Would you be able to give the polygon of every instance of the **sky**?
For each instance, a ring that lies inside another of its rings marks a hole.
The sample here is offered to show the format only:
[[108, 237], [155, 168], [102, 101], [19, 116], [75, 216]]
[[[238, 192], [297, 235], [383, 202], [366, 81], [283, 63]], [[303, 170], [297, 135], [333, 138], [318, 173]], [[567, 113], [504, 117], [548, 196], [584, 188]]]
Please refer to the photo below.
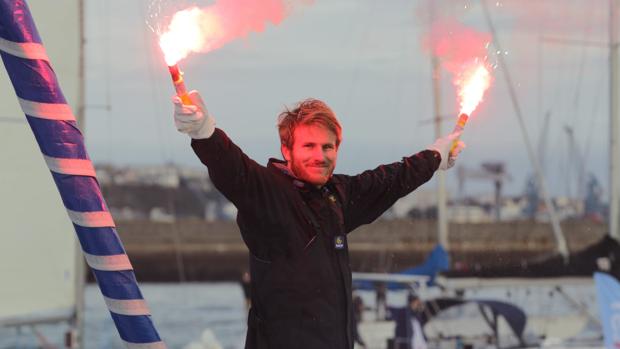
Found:
[[[296, 5], [278, 25], [266, 24], [264, 32], [251, 34], [208, 53], [193, 54], [180, 62], [188, 88], [199, 90], [217, 123], [248, 155], [264, 165], [269, 157], [280, 157], [275, 117], [286, 107], [308, 97], [320, 98], [330, 105], [343, 125], [343, 142], [340, 148], [336, 172], [351, 174], [394, 161], [426, 148], [434, 139], [431, 59], [423, 43], [434, 19], [463, 25], [477, 31], [490, 33], [480, 1], [448, 0], [435, 3], [431, 12], [430, 1], [380, 0], [308, 0]], [[527, 176], [533, 169], [505, 79], [506, 70], [511, 75], [528, 136], [542, 162], [546, 179], [554, 195], [576, 195], [579, 168], [593, 173], [604, 187], [608, 187], [609, 97], [608, 48], [593, 45], [568, 45], [551, 42], [548, 38], [562, 38], [601, 43], [608, 42], [608, 0], [508, 0], [486, 2], [508, 69], [495, 68], [494, 80], [480, 107], [474, 112], [461, 139], [468, 145], [455, 165], [477, 170], [483, 162], [504, 162], [511, 176], [505, 194], [522, 194]], [[139, 165], [173, 163], [185, 166], [202, 166], [189, 147], [189, 139], [174, 129], [171, 99], [174, 90], [156, 38], [146, 23], [161, 25], [169, 14], [171, 1], [86, 1], [86, 58], [87, 90], [85, 132], [90, 158], [96, 163]], [[458, 114], [455, 91], [447, 71], [441, 71], [441, 115], [445, 115], [443, 134], [450, 133]], [[465, 194], [492, 193], [490, 181], [467, 180]], [[450, 195], [455, 197], [458, 185], [456, 168], [446, 174]], [[569, 145], [566, 128], [572, 128], [578, 152]], [[214, 3], [209, 1], [183, 1], [176, 4], [205, 6]], [[490, 63], [497, 63], [497, 47], [489, 46]], [[546, 113], [549, 117], [548, 133], [542, 133]], [[160, 14], [152, 9], [163, 4]], [[434, 181], [424, 187], [432, 191]]]

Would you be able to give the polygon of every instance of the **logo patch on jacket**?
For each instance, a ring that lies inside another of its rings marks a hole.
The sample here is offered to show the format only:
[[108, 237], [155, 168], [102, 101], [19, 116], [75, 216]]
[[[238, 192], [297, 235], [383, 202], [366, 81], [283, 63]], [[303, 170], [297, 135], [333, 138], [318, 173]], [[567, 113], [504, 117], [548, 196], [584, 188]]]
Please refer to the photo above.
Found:
[[345, 245], [345, 240], [344, 236], [340, 235], [336, 235], [334, 239], [334, 243], [335, 249], [340, 250], [344, 249]]

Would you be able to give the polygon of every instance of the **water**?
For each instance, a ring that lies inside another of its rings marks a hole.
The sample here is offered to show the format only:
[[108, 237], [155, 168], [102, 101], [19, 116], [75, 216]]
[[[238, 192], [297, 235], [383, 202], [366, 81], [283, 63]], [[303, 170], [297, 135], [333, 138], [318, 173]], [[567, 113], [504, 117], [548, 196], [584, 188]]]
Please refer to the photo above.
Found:
[[[206, 328], [211, 330], [223, 349], [236, 349], [243, 348], [246, 329], [246, 312], [241, 287], [236, 283], [188, 283], [184, 284], [142, 284], [141, 289], [150, 307], [154, 323], [162, 338], [171, 349], [204, 349], [204, 346], [197, 345], [189, 346], [193, 342], [199, 342]], [[547, 287], [524, 285], [492, 288], [468, 291], [467, 297], [504, 300], [518, 305], [527, 313], [534, 316], [544, 314], [560, 316], [577, 312], [574, 300], [597, 317], [596, 299], [592, 285], [564, 285], [565, 296]], [[98, 288], [94, 285], [88, 285], [85, 294], [86, 309], [85, 314], [85, 349], [124, 348]], [[20, 333], [14, 328], [0, 328], [0, 349], [26, 348], [30, 349], [41, 348], [32, 332], [29, 328], [24, 328]], [[64, 325], [36, 326], [53, 347], [63, 348], [63, 332], [68, 328]], [[388, 302], [392, 306], [401, 306], [405, 304], [406, 292], [388, 292]], [[445, 313], [441, 317], [446, 318], [468, 316], [467, 309], [454, 309]], [[359, 292], [367, 306], [374, 307], [374, 294], [370, 292]], [[600, 333], [600, 328], [592, 328]]]
[[[199, 342], [205, 329], [210, 329], [224, 349], [234, 349], [243, 348], [246, 329], [246, 313], [242, 291], [238, 283], [188, 283], [186, 284], [141, 284], [141, 290], [150, 307], [155, 325], [162, 338], [170, 349], [184, 349], [192, 342]], [[103, 300], [99, 289], [94, 285], [88, 285], [85, 294], [85, 349], [96, 349], [124, 348], [117, 331]], [[25, 328], [20, 332], [13, 328], [0, 328], [0, 349], [17, 348], [40, 348], [35, 337], [29, 328]], [[51, 345], [62, 349], [62, 336], [67, 327], [63, 325], [46, 325], [36, 327], [47, 339]]]

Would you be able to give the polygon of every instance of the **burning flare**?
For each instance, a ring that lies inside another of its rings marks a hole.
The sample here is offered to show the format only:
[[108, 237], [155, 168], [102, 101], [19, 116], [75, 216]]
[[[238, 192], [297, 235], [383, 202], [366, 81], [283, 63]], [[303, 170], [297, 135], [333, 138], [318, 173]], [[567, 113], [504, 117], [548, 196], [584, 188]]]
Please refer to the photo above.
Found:
[[160, 35], [159, 44], [163, 52], [177, 94], [184, 104], [192, 104], [185, 86], [182, 72], [179, 68], [177, 63], [191, 52], [197, 52], [204, 49], [207, 44], [207, 38], [214, 33], [221, 31], [219, 22], [217, 17], [208, 15], [213, 13], [204, 11], [196, 7], [193, 7], [177, 12], [173, 17], [167, 31]]
[[219, 18], [209, 11], [203, 11], [197, 7], [193, 7], [177, 12], [173, 17], [167, 31], [160, 36], [159, 45], [164, 53], [166, 62], [168, 66], [173, 66], [192, 52], [204, 51], [208, 45], [208, 38], [215, 37], [218, 32], [223, 32]]
[[207, 52], [221, 47], [232, 40], [246, 36], [252, 32], [260, 32], [264, 30], [267, 23], [279, 24], [285, 17], [291, 5], [300, 0], [227, 0], [216, 2], [212, 5], [205, 8], [192, 7], [176, 12], [166, 30], [160, 35], [159, 44], [164, 54], [177, 94], [185, 104], [191, 104], [183, 79], [183, 74], [178, 66], [178, 62], [193, 52]]
[[[458, 120], [453, 132], [462, 132], [471, 114], [483, 99], [484, 94], [489, 87], [492, 79], [488, 66], [477, 59], [470, 64], [465, 64], [462, 70], [456, 73], [454, 83], [456, 88], [460, 106], [460, 111]], [[458, 145], [459, 139], [455, 139], [450, 151], [454, 151]]]
[[491, 83], [491, 75], [488, 67], [483, 63], [477, 61], [471, 64], [465, 65], [463, 70], [457, 74], [454, 81], [460, 105], [460, 114], [470, 115], [482, 100], [485, 92], [489, 87]]
[[309, 1], [303, 0], [219, 0], [209, 6], [202, 8], [192, 7], [176, 12], [165, 31], [160, 37], [160, 46], [164, 52], [167, 65], [172, 66], [192, 52], [207, 52], [217, 49], [238, 38], [246, 37], [251, 33], [258, 33], [264, 31], [267, 24], [279, 25], [297, 3], [302, 4]]
[[[440, 59], [444, 68], [453, 75], [453, 82], [455, 86], [460, 107], [459, 117], [453, 132], [462, 132], [471, 114], [477, 107], [482, 100], [485, 92], [489, 88], [492, 81], [491, 68], [487, 63], [487, 49], [492, 37], [487, 33], [479, 32], [467, 27], [460, 23], [447, 18], [433, 23], [431, 30], [425, 37], [424, 44], [434, 56]], [[452, 151], [458, 147], [459, 140], [455, 139], [452, 146]]]

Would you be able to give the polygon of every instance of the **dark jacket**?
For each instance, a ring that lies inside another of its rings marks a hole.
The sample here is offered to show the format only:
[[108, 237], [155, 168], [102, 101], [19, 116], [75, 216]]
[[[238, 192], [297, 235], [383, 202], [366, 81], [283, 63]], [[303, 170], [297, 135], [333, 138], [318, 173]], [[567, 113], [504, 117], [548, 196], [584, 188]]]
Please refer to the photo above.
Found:
[[[411, 349], [411, 342], [414, 335], [412, 321], [415, 317], [419, 321], [421, 328], [424, 324], [419, 314], [413, 311], [408, 306], [401, 308], [389, 308], [389, 313], [390, 317], [396, 324], [395, 328], [394, 339], [395, 342], [394, 349]], [[423, 334], [425, 338], [427, 337]]]
[[440, 163], [439, 153], [432, 151], [424, 151], [393, 164], [384, 165], [356, 176], [335, 175], [320, 189], [299, 180], [287, 172], [284, 162], [271, 159], [267, 167], [261, 166], [243, 153], [219, 128], [209, 139], [192, 140], [192, 147], [199, 158], [207, 166], [212, 183], [238, 208], [237, 222], [244, 241], [250, 250], [250, 263], [252, 299], [246, 342], [247, 349], [346, 349], [353, 348], [351, 310], [351, 276], [346, 235], [359, 226], [374, 221], [397, 200], [430, 179]]

